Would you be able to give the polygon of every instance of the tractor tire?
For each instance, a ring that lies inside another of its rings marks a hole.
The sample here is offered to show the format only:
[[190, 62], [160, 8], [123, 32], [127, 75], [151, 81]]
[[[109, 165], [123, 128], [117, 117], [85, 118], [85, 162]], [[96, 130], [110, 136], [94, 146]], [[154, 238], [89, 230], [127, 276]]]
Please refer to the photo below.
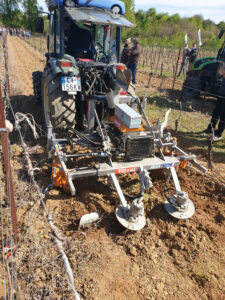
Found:
[[112, 13], [117, 15], [122, 13], [121, 7], [118, 5], [113, 5], [111, 8]]
[[38, 71], [32, 73], [33, 84], [34, 96], [34, 100], [37, 105], [40, 104], [41, 104], [42, 100], [42, 91], [41, 93], [42, 87], [42, 72]]
[[60, 129], [64, 130], [70, 127], [75, 127], [75, 117], [76, 113], [75, 106], [75, 95], [69, 95], [65, 92], [62, 91], [61, 82], [61, 76], [56, 74], [55, 76], [52, 71], [50, 66], [47, 66], [43, 72], [42, 87], [42, 105], [44, 121], [44, 125], [46, 129], [50, 121], [54, 129]]
[[186, 97], [199, 98], [200, 96], [200, 83], [198, 78], [194, 77], [189, 77], [184, 81], [183, 86], [183, 96]]

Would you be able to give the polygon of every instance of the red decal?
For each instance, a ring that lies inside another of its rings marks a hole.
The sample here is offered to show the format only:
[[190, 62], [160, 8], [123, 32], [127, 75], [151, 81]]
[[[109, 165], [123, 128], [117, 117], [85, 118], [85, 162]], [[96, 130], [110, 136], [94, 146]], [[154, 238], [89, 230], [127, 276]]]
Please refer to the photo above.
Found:
[[131, 168], [116, 169], [115, 174], [124, 174], [128, 173], [137, 172], [137, 169], [139, 168], [135, 167], [129, 167]]

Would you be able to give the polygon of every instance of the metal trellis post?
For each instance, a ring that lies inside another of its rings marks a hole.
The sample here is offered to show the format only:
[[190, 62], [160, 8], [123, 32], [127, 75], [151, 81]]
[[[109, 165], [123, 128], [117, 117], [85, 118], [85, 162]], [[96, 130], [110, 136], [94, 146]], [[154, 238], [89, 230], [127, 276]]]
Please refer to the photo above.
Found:
[[8, 142], [8, 132], [5, 125], [5, 117], [3, 101], [2, 95], [1, 84], [0, 87], [0, 134], [2, 146], [4, 165], [5, 171], [8, 190], [9, 197], [10, 201], [11, 214], [13, 231], [15, 243], [16, 242], [18, 241], [18, 225], [16, 211], [15, 199], [14, 195], [13, 184], [11, 167], [10, 160], [10, 154]]

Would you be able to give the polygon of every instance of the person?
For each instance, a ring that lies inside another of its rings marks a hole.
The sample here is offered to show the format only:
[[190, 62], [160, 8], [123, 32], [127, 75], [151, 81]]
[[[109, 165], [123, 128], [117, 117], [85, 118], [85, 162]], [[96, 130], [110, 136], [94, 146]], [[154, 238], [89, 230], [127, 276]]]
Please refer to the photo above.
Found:
[[27, 31], [26, 34], [26, 39], [29, 40], [30, 36], [30, 32]]
[[[205, 130], [201, 133], [204, 135], [212, 134], [214, 131], [214, 136], [213, 141], [217, 141], [222, 139], [222, 135], [225, 128], [225, 64], [224, 64], [222, 65], [221, 65], [218, 71], [219, 74], [223, 76], [222, 83], [220, 87], [218, 100], [217, 101], [215, 108], [214, 108], [211, 120], [206, 130]], [[217, 124], [219, 120], [218, 128], [219, 129], [215, 130]]]
[[183, 51], [183, 55], [181, 65], [180, 70], [177, 77], [179, 77], [181, 75], [183, 68], [185, 72], [186, 74], [188, 70], [188, 66], [189, 60], [188, 60], [190, 53], [191, 50], [190, 49], [188, 46], [188, 44], [186, 43], [184, 48]]
[[195, 43], [193, 43], [192, 48], [189, 54], [189, 62], [188, 71], [191, 71], [192, 69], [192, 65], [193, 63], [196, 59], [198, 54], [197, 51], [197, 44]]
[[216, 59], [219, 60], [224, 61], [225, 59], [225, 48], [223, 47], [222, 47], [218, 50], [217, 57]]
[[130, 41], [131, 40], [127, 39], [125, 41], [123, 50], [121, 56], [121, 63], [125, 64], [126, 66], [128, 62], [128, 54], [130, 50]]
[[139, 58], [141, 53], [141, 49], [139, 45], [139, 42], [137, 38], [134, 38], [133, 41], [133, 46], [128, 53], [128, 61], [127, 68], [131, 70], [132, 72], [132, 83], [135, 84], [136, 84], [136, 75]]

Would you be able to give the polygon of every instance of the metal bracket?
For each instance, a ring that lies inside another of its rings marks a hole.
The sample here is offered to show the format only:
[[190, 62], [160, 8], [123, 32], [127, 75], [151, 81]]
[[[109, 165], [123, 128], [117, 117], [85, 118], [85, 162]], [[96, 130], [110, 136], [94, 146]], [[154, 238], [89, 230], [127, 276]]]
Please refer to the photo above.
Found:
[[146, 169], [145, 170], [143, 166], [140, 166], [137, 173], [138, 173], [140, 179], [141, 185], [140, 192], [141, 194], [153, 187], [153, 184], [149, 175], [149, 173]]

